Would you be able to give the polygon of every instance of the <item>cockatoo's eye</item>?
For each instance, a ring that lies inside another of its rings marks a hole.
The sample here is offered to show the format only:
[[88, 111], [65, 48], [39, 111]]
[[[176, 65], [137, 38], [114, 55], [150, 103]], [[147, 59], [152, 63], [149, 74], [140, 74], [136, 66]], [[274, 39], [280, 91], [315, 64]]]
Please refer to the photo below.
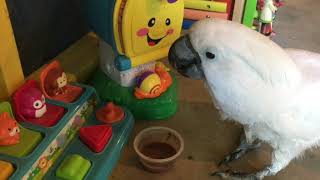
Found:
[[214, 59], [215, 58], [215, 54], [214, 54], [210, 52], [206, 52], [206, 57], [209, 59]]

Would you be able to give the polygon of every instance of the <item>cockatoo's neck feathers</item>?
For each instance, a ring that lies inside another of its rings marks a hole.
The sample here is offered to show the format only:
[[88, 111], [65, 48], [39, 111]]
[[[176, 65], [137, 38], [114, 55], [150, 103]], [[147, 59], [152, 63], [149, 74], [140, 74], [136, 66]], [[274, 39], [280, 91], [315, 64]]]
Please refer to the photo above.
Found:
[[[251, 41], [248, 40], [244, 42], [247, 47], [243, 47], [249, 51], [242, 57], [245, 62], [258, 73], [261, 78], [265, 81], [273, 86], [278, 86], [295, 87], [299, 85], [301, 79], [301, 75], [298, 68], [294, 62], [283, 49], [273, 42], [267, 38], [263, 37], [257, 38], [253, 35]], [[254, 31], [253, 30], [253, 34], [256, 34]]]

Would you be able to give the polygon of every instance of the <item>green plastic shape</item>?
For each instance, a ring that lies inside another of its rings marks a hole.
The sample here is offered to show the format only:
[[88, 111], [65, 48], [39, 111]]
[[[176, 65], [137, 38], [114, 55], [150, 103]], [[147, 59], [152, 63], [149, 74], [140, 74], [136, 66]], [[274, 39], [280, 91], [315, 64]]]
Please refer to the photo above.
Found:
[[20, 126], [20, 141], [18, 144], [10, 146], [0, 146], [0, 154], [4, 154], [16, 157], [23, 157], [31, 153], [33, 150], [39, 143], [42, 139], [42, 137], [40, 133], [24, 128]]
[[[11, 155], [9, 156], [19, 157], [23, 157], [27, 155], [33, 151], [33, 150], [39, 143], [42, 139], [42, 137], [40, 133], [24, 128], [20, 126], [20, 141], [18, 144], [10, 146], [0, 146], [0, 154]], [[7, 112], [14, 118], [13, 115], [10, 103], [8, 102], [4, 102], [0, 103], [0, 113]]]
[[177, 93], [178, 89], [178, 85], [176, 77], [172, 73], [173, 82], [166, 92], [163, 93], [160, 97], [153, 99], [147, 99], [139, 100], [135, 98], [134, 93], [134, 87], [123, 87], [119, 85], [119, 84], [112, 80], [99, 69], [93, 76], [92, 84], [97, 91], [99, 95], [103, 101], [111, 101], [119, 105], [126, 106], [134, 115], [135, 119], [140, 120], [161, 120], [166, 119], [170, 117], [176, 113], [178, 106], [178, 97]]
[[242, 23], [247, 26], [251, 28], [253, 26], [254, 18], [256, 18], [257, 10], [256, 11], [257, 4], [257, 0], [246, 0], [246, 2], [244, 12], [243, 19]]
[[73, 154], [73, 155], [68, 156], [62, 163], [59, 167], [56, 172], [56, 176], [59, 178], [61, 178], [67, 180], [80, 180], [84, 179], [84, 178], [91, 166], [91, 164], [88, 160], [77, 154]]
[[14, 118], [10, 103], [5, 101], [3, 102], [1, 102], [0, 105], [0, 114], [4, 112], [8, 112], [12, 118], [13, 116]]

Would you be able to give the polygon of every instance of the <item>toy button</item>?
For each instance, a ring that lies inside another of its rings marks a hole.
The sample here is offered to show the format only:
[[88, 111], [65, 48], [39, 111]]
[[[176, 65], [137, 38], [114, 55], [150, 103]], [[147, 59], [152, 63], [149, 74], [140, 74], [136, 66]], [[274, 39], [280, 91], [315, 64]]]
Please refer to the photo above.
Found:
[[126, 56], [120, 55], [121, 56], [117, 56], [115, 60], [115, 66], [119, 71], [123, 71], [131, 69], [132, 65], [131, 67], [131, 62]]
[[12, 118], [8, 112], [4, 112], [0, 114], [0, 146], [8, 146], [18, 144], [20, 140], [20, 129], [16, 121]]
[[0, 159], [0, 170], [1, 168], [0, 175], [0, 179], [2, 180], [9, 179], [9, 178], [12, 174], [14, 172], [14, 168], [12, 164], [8, 162], [4, 161], [1, 161]]
[[84, 179], [84, 178], [91, 166], [91, 162], [88, 160], [77, 154], [73, 154], [73, 155], [68, 156], [62, 163], [59, 167], [56, 172], [56, 176], [63, 179], [68, 180], [80, 180]]
[[18, 157], [22, 157], [27, 155], [33, 151], [35, 147], [39, 144], [42, 139], [42, 135], [38, 132], [34, 131], [21, 127], [20, 128], [20, 141], [18, 144], [9, 146], [4, 146], [0, 147], [0, 154], [10, 155], [11, 156]]
[[124, 118], [125, 114], [123, 110], [120, 106], [115, 105], [115, 104], [111, 102], [109, 103], [100, 109], [96, 112], [96, 118], [100, 121], [104, 123], [110, 124], [121, 121]]
[[51, 104], [46, 103], [46, 100], [43, 94], [39, 89], [37, 81], [33, 80], [28, 80], [25, 84], [16, 91], [13, 97], [13, 101], [18, 121], [25, 121], [33, 124], [40, 125], [45, 127], [49, 127], [55, 125], [62, 118], [65, 113], [65, 108]]
[[111, 138], [112, 134], [112, 127], [107, 125], [94, 125], [96, 126], [92, 126], [84, 127], [80, 128], [79, 132], [80, 138], [91, 150], [97, 153], [102, 152], [105, 147]]
[[42, 91], [47, 98], [66, 103], [71, 103], [75, 101], [80, 97], [84, 90], [80, 87], [71, 85], [68, 81], [67, 75], [61, 67], [59, 62], [55, 60], [44, 68], [41, 72], [40, 77], [40, 86]]

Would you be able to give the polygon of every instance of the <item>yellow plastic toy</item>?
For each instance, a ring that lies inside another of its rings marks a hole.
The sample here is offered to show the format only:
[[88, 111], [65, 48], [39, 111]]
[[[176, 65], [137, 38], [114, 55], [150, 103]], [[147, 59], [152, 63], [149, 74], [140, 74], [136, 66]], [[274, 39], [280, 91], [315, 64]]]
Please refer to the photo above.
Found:
[[92, 84], [103, 99], [109, 101], [113, 101], [119, 105], [125, 106], [129, 108], [137, 119], [153, 120], [158, 119], [165, 119], [175, 114], [178, 106], [177, 81], [173, 74], [168, 72], [165, 66], [154, 62], [166, 57], [170, 48], [174, 41], [180, 37], [184, 13], [184, 0], [80, 0], [86, 2], [83, 6], [87, 18], [92, 30], [99, 36], [100, 69], [94, 74]]
[[[133, 67], [167, 56], [170, 45], [180, 36], [182, 20], [183, 20], [183, 13], [176, 13], [178, 12], [182, 12], [184, 7], [182, 0], [171, 3], [166, 0], [145, 0], [143, 1], [130, 0], [126, 1], [117, 1], [116, 6], [114, 25], [115, 39], [119, 53], [126, 55], [131, 59]], [[120, 7], [124, 5], [126, 6], [122, 9]]]
[[[184, 6], [184, 0], [115, 0], [105, 1], [91, 0], [87, 7], [89, 22], [93, 29], [103, 41], [112, 46], [117, 55], [115, 59], [116, 67], [119, 71], [127, 70], [149, 62], [157, 60], [167, 56], [170, 46], [180, 35], [182, 26]], [[109, 17], [108, 10], [113, 11], [113, 17]], [[110, 20], [112, 24], [108, 24]]]
[[0, 100], [4, 100], [8, 98], [15, 90], [18, 87], [23, 83], [24, 77], [21, 66], [18, 52], [10, 19], [8, 14], [9, 14], [5, 0], [0, 0], [0, 27]]

